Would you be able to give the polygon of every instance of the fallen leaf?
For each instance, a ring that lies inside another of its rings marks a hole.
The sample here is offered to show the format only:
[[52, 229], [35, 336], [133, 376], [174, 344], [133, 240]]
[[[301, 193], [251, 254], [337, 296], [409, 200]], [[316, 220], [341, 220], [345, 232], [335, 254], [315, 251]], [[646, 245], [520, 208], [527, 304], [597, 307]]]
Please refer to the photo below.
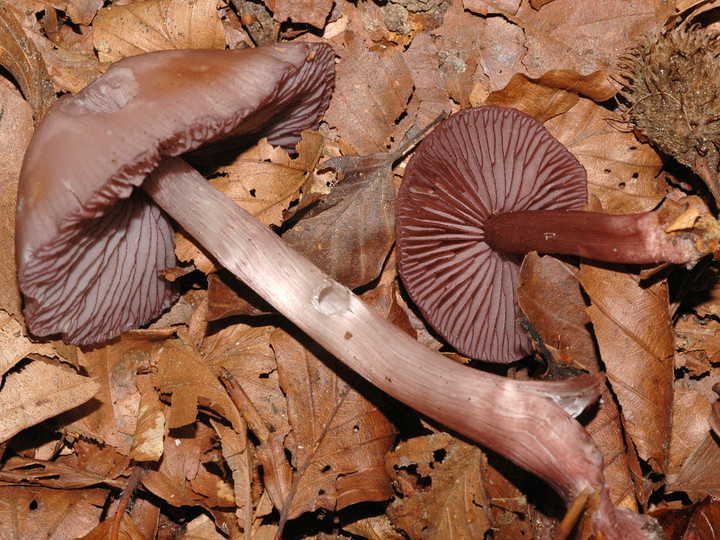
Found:
[[553, 354], [560, 367], [572, 366], [592, 372], [598, 372], [600, 368], [595, 341], [589, 326], [590, 320], [586, 312], [586, 302], [577, 276], [578, 268], [551, 256], [540, 256], [534, 252], [525, 256], [521, 267], [519, 284], [517, 293], [519, 305], [533, 327], [543, 339], [543, 343]]
[[635, 444], [641, 458], [649, 463], [655, 472], [666, 473], [670, 432], [670, 409], [674, 371], [673, 358], [674, 349], [672, 327], [669, 312], [667, 283], [662, 281], [643, 287], [637, 275], [617, 272], [604, 268], [582, 265], [579, 274], [580, 281], [590, 300], [588, 311], [608, 379], [621, 407], [625, 428]]
[[44, 540], [51, 538], [65, 539], [76, 538], [88, 533], [100, 519], [108, 494], [108, 489], [55, 490], [46, 488], [13, 486], [0, 486], [0, 537], [9, 539]]
[[103, 474], [99, 474], [73, 466], [47, 461], [31, 459], [20, 457], [12, 457], [6, 461], [0, 473], [0, 482], [19, 484], [25, 482], [38, 486], [56, 489], [65, 489], [69, 490], [96, 486], [107, 484], [116, 488], [125, 486], [125, 482], [109, 478]]
[[68, 368], [39, 361], [33, 361], [23, 366], [17, 367], [6, 375], [0, 395], [0, 443], [7, 440], [22, 430], [80, 405], [91, 399], [100, 389], [99, 383], [91, 378], [79, 375]]
[[485, 486], [484, 474], [487, 468], [487, 459], [478, 447], [456, 440], [444, 432], [417, 438], [401, 443], [386, 458], [388, 472], [402, 495], [388, 507], [388, 513], [395, 526], [406, 532], [411, 539], [436, 538], [483, 538], [492, 526], [489, 513], [490, 502]]
[[382, 55], [367, 49], [363, 41], [352, 33], [343, 34], [347, 39], [335, 50], [340, 59], [336, 69], [336, 81], [335, 92], [329, 108], [325, 115], [325, 120], [342, 131], [344, 139], [360, 154], [368, 154], [387, 150], [391, 145], [395, 131], [396, 122], [402, 116], [413, 89], [412, 73], [406, 65], [400, 48], [392, 47], [385, 51]]
[[25, 336], [24, 329], [16, 319], [0, 309], [0, 376], [4, 374], [23, 359], [31, 355], [44, 356], [50, 358], [57, 357], [58, 355], [54, 348], [49, 343], [35, 343], [31, 341]]
[[[21, 317], [21, 298], [17, 282], [14, 248], [15, 226], [15, 217], [18, 180], [24, 151], [29, 142], [33, 127], [32, 110], [7, 80], [0, 82], [0, 99], [3, 104], [3, 113], [0, 117], [0, 150], [4, 158], [0, 162], [0, 309], [18, 317]], [[0, 18], [4, 7], [0, 5]]]
[[[377, 405], [378, 395], [371, 401], [368, 395], [369, 388], [364, 385], [362, 394], [346, 382], [355, 378], [340, 366], [338, 361], [309, 344], [302, 343], [283, 331], [277, 329], [272, 338], [272, 345], [277, 357], [280, 382], [288, 401], [288, 414], [292, 430], [284, 443], [292, 458], [294, 476], [288, 492], [268, 483], [267, 487], [284, 519], [291, 519], [303, 513], [322, 508], [330, 510], [340, 509], [355, 503], [388, 499], [393, 494], [384, 467], [384, 454], [391, 449], [396, 433], [394, 426], [387, 420]], [[343, 379], [335, 373], [340, 370], [343, 374]]]
[[[10, 5], [3, 3], [0, 7], [0, 64], [11, 73], [17, 82], [25, 98], [32, 108], [35, 119], [39, 120], [54, 102], [56, 98], [51, 80], [48, 74], [44, 61], [32, 41], [28, 38], [19, 22], [20, 14]], [[27, 131], [23, 130], [21, 137], [27, 136]]]
[[115, 4], [100, 10], [93, 24], [93, 31], [95, 47], [102, 62], [113, 62], [125, 57], [158, 50], [194, 48], [223, 48], [225, 44], [225, 35], [217, 10], [217, 2], [213, 0], [198, 0], [190, 2], [183, 0], [150, 0], [127, 5]]
[[670, 539], [681, 538], [685, 540], [699, 540], [703, 539], [714, 540], [718, 538], [716, 527], [720, 520], [720, 502], [715, 498], [707, 497], [702, 500], [687, 507], [674, 509], [670, 508], [658, 509], [651, 513], [659, 522], [666, 537]]
[[245, 424], [215, 373], [194, 347], [186, 342], [178, 339], [166, 341], [156, 355], [157, 370], [155, 385], [161, 393], [172, 395], [168, 421], [168, 429], [176, 429], [194, 424], [197, 418], [199, 405], [209, 409], [230, 421], [237, 433], [244, 433]]
[[341, 179], [331, 192], [304, 212], [300, 211], [301, 217], [281, 236], [289, 245], [312, 261], [331, 277], [353, 290], [378, 278], [394, 240], [395, 200], [395, 188], [392, 172], [393, 163], [401, 157], [394, 152], [374, 154], [367, 156], [342, 156], [325, 161], [323, 166], [337, 170]]

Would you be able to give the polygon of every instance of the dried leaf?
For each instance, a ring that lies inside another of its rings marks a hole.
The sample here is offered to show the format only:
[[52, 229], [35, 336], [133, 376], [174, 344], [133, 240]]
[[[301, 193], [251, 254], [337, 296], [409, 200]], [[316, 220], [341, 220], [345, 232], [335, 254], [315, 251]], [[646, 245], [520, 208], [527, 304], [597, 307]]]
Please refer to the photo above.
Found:
[[124, 57], [159, 50], [191, 48], [223, 48], [225, 44], [225, 35], [217, 10], [217, 2], [213, 0], [199, 0], [190, 2], [183, 0], [150, 0], [127, 5], [112, 5], [100, 11], [94, 21], [93, 30], [95, 44], [100, 60], [104, 62], [112, 62]]
[[[0, 118], [0, 148], [3, 158], [0, 162], [0, 309], [18, 317], [21, 315], [21, 299], [17, 282], [14, 250], [15, 218], [18, 180], [23, 154], [32, 134], [33, 125], [31, 109], [8, 81], [3, 80], [0, 84], [0, 100], [4, 106]], [[0, 4], [0, 19], [5, 8]], [[2, 48], [2, 37], [0, 37], [0, 50]], [[0, 51], [0, 61], [2, 61], [2, 52]]]
[[216, 375], [196, 349], [186, 342], [179, 340], [168, 340], [156, 356], [157, 368], [155, 384], [161, 393], [172, 394], [168, 423], [169, 430], [192, 425], [196, 421], [199, 405], [210, 409], [229, 421], [238, 433], [243, 433], [245, 428], [244, 422]]
[[367, 49], [361, 39], [352, 34], [337, 52], [340, 59], [337, 69], [335, 93], [325, 117], [326, 121], [342, 131], [344, 139], [360, 154], [369, 154], [388, 149], [395, 134], [395, 123], [402, 116], [413, 89], [412, 75], [404, 60], [400, 48], [390, 48], [381, 55]]
[[19, 483], [27, 482], [37, 485], [57, 489], [75, 489], [96, 486], [103, 484], [108, 484], [115, 487], [123, 487], [125, 482], [118, 482], [101, 474], [97, 474], [80, 468], [53, 462], [19, 457], [14, 457], [7, 460], [0, 472], [0, 481], [8, 483]]
[[153, 344], [140, 337], [126, 335], [111, 344], [89, 350], [81, 357], [81, 366], [100, 383], [100, 390], [97, 395], [95, 406], [73, 422], [71, 432], [100, 441], [115, 448], [125, 456], [129, 453], [136, 428], [140, 398], [135, 382], [137, 373], [149, 370]]
[[684, 492], [692, 499], [697, 499], [707, 496], [720, 497], [720, 446], [714, 434], [708, 433], [702, 441], [696, 447], [684, 463], [676, 477], [669, 479], [666, 485], [666, 490]]
[[147, 383], [141, 394], [138, 412], [138, 417], [129, 457], [135, 461], [142, 462], [150, 461], [155, 462], [159, 461], [162, 456], [165, 431], [165, 406], [161, 403], [159, 394]]
[[533, 327], [543, 339], [543, 343], [554, 355], [561, 365], [573, 365], [579, 368], [593, 372], [598, 372], [600, 368], [594, 339], [589, 327], [590, 320], [586, 312], [586, 304], [577, 276], [578, 268], [549, 256], [541, 257], [534, 252], [525, 256], [521, 269], [518, 291], [518, 303]]
[[[20, 14], [11, 6], [3, 2], [0, 6], [0, 64], [10, 72], [18, 83], [23, 94], [32, 108], [36, 120], [40, 119], [56, 99], [52, 84], [43, 60], [32, 41], [28, 38], [19, 22]], [[26, 137], [27, 132], [23, 130], [21, 137]]]
[[588, 311], [609, 381], [621, 407], [625, 428], [635, 444], [641, 458], [649, 462], [654, 471], [664, 474], [667, 466], [670, 431], [670, 407], [672, 400], [673, 368], [673, 335], [669, 312], [667, 283], [661, 282], [642, 287], [638, 276], [583, 264], [579, 273], [580, 281], [590, 300]]
[[478, 447], [460, 441], [443, 432], [433, 435], [414, 438], [399, 444], [397, 448], [387, 456], [387, 468], [401, 494], [388, 508], [388, 513], [395, 526], [406, 532], [411, 539], [434, 538], [483, 538], [492, 525], [489, 513], [490, 502], [485, 486], [484, 474], [487, 468], [487, 459]]
[[712, 413], [713, 402], [699, 390], [685, 386], [676, 385], [674, 395], [672, 411], [672, 436], [670, 440], [668, 475], [671, 484], [680, 472], [683, 466], [696, 449], [703, 444], [709, 432], [709, 419]]
[[25, 336], [23, 328], [18, 321], [4, 311], [0, 310], [0, 375], [4, 374], [11, 368], [26, 357], [32, 354], [49, 357], [58, 357], [57, 353], [51, 345], [47, 343], [33, 343]]
[[717, 525], [720, 521], [720, 502], [716, 498], [706, 497], [703, 500], [683, 508], [669, 508], [657, 510], [651, 513], [658, 520], [667, 538], [673, 539], [680, 538], [690, 540], [718, 540]]
[[395, 198], [395, 187], [392, 174], [392, 165], [398, 158], [397, 154], [378, 153], [367, 156], [343, 156], [326, 161], [322, 166], [336, 169], [342, 178], [329, 194], [311, 208], [288, 230], [283, 234], [283, 238], [288, 244], [311, 260], [330, 276], [352, 289], [365, 285], [378, 277], [394, 240]]
[[288, 21], [297, 24], [305, 23], [318, 28], [322, 28], [330, 13], [334, 4], [333, 0], [267, 0], [266, 4], [273, 13], [275, 20], [280, 23]]
[[11, 487], [0, 486], [0, 537], [9, 539], [42, 540], [53, 538], [64, 539], [77, 538], [89, 532], [101, 517], [108, 494], [108, 489], [57, 490], [45, 488], [15, 486]]
[[39, 361], [33, 361], [7, 374], [0, 395], [0, 443], [7, 440], [22, 430], [80, 405], [91, 399], [100, 389], [99, 383], [91, 378], [79, 375], [68, 368], [49, 364]]
[[291, 519], [303, 513], [321, 508], [332, 510], [339, 509], [358, 502], [385, 500], [393, 494], [385, 472], [383, 455], [392, 447], [396, 431], [376, 405], [378, 397], [372, 402], [366, 397], [370, 388], [364, 387], [362, 394], [350, 386], [327, 366], [343, 371], [345, 378], [354, 379], [335, 359], [320, 351], [315, 354], [284, 331], [278, 330], [273, 334], [272, 343], [277, 358], [280, 382], [288, 400], [288, 415], [293, 431], [284, 443], [290, 453], [295, 473], [289, 492], [267, 483], [267, 488], [283, 515]]
[[[116, 538], [119, 540], [146, 540], [145, 536], [140, 531], [129, 514], [125, 513], [120, 518], [119, 523], [115, 524], [115, 517], [107, 519], [98, 525], [89, 533], [76, 540], [105, 540], [109, 538]], [[114, 532], [115, 536], [110, 536]]]
[[615, 505], [633, 510], [638, 512], [637, 497], [631, 471], [635, 470], [628, 461], [637, 462], [637, 457], [626, 450], [621, 414], [614, 397], [607, 388], [598, 401], [597, 412], [589, 423], [586, 428], [603, 456], [604, 473], [610, 492], [610, 499]]

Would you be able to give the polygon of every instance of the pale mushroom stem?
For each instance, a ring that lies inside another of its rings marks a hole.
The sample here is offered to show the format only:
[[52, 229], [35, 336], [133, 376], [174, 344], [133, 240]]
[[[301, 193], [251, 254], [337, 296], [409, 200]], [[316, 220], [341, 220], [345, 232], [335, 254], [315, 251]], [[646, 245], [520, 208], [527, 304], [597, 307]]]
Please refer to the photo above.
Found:
[[[589, 376], [569, 381], [550, 383], [518, 382], [463, 366], [427, 348], [382, 318], [345, 287], [326, 276], [312, 263], [290, 248], [274, 233], [214, 188], [196, 171], [179, 159], [167, 159], [144, 182], [143, 190], [223, 265], [323, 347], [352, 369], [385, 392], [431, 418], [508, 458], [546, 481], [568, 502], [585, 490], [600, 494], [608, 523], [622, 523], [623, 534], [605, 531], [607, 538], [625, 538], [628, 528], [639, 532], [640, 515], [617, 512], [609, 501], [603, 474], [601, 455], [584, 429], [552, 399], [576, 415], [597, 396], [598, 381]], [[656, 538], [641, 533], [637, 538]]]
[[667, 224], [663, 224], [663, 217], [658, 211], [636, 214], [618, 215], [570, 210], [536, 210], [532, 211], [515, 211], [493, 214], [485, 221], [484, 240], [493, 250], [506, 253], [523, 254], [533, 251], [547, 253], [579, 256], [593, 260], [614, 263], [642, 264], [665, 263], [683, 264], [697, 259], [698, 255], [694, 238], [684, 239], [666, 232]]

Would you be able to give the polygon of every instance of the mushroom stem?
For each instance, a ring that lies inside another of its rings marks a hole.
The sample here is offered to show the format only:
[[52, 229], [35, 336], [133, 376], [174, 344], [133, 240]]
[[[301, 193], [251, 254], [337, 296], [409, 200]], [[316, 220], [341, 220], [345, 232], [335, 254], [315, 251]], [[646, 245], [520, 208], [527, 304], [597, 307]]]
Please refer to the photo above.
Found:
[[[286, 245], [279, 237], [205, 181], [199, 173], [177, 158], [163, 160], [143, 184], [143, 189], [220, 263], [248, 285], [318, 343], [352, 369], [387, 393], [421, 413], [497, 452], [545, 480], [569, 503], [586, 488], [607, 498], [601, 455], [584, 429], [566, 411], [577, 414], [598, 395], [598, 380], [591, 376], [551, 383], [513, 381], [461, 365], [427, 348], [378, 315], [348, 289], [327, 276], [312, 263]], [[622, 538], [609, 530], [608, 538]]]
[[682, 264], [698, 260], [698, 251], [695, 247], [696, 236], [683, 236], [667, 231], [666, 214], [662, 210], [636, 214], [618, 215], [570, 210], [529, 210], [505, 212], [489, 216], [484, 226], [484, 241], [493, 249], [504, 253], [523, 254], [533, 251], [556, 254], [580, 256], [592, 260], [614, 263], [639, 264], [669, 263]]

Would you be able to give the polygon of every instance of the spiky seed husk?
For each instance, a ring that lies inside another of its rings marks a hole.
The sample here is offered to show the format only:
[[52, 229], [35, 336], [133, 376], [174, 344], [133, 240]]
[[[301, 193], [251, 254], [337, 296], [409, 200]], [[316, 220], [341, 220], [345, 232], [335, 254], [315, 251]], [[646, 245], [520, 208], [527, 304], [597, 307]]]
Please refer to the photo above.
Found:
[[682, 26], [653, 37], [646, 37], [622, 56], [619, 65], [619, 77], [624, 86], [620, 94], [627, 100], [626, 118], [661, 151], [694, 170], [707, 182], [706, 173], [711, 172], [716, 182], [720, 155], [720, 63], [720, 34], [697, 26]]

